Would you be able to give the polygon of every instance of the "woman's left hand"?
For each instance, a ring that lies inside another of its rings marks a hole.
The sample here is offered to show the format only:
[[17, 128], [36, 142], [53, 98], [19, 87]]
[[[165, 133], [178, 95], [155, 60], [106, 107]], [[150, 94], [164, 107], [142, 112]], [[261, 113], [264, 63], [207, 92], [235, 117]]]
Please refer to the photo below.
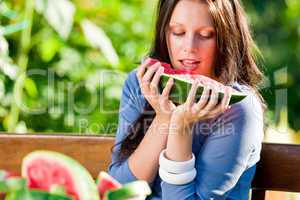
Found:
[[[231, 88], [227, 86], [221, 86], [224, 88], [220, 88], [220, 84], [214, 84], [213, 82], [208, 84], [206, 83], [202, 94], [198, 102], [195, 102], [196, 91], [199, 86], [200, 81], [196, 79], [193, 83], [188, 96], [185, 103], [180, 105], [175, 108], [172, 114], [171, 121], [175, 122], [176, 125], [183, 123], [184, 126], [189, 125], [189, 126], [193, 124], [198, 121], [213, 118], [220, 114], [229, 108], [229, 104], [231, 96]], [[224, 95], [220, 103], [218, 105], [218, 92], [220, 89], [224, 91]]]

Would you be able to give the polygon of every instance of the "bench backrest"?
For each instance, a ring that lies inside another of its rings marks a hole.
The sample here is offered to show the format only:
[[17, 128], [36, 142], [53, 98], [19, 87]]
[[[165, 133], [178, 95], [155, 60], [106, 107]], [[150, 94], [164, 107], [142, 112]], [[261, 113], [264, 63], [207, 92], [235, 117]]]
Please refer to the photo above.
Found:
[[[82, 165], [86, 167], [95, 179], [100, 171], [103, 170], [107, 171], [107, 168], [111, 160], [111, 148], [114, 142], [114, 137], [85, 136], [61, 135], [30, 135], [0, 134], [0, 169], [5, 169], [20, 173], [22, 159], [25, 155], [34, 150], [42, 149], [45, 150], [51, 150], [63, 153], [70, 156], [79, 161]], [[271, 190], [295, 192], [300, 192], [300, 145], [276, 144], [264, 143], [262, 149], [261, 160], [258, 165], [255, 177], [252, 186], [253, 189], [252, 198], [256, 200], [264, 199], [265, 194], [265, 190]]]
[[19, 173], [21, 170], [21, 165], [23, 157], [29, 153], [35, 150], [50, 150], [59, 152], [70, 156], [80, 162], [84, 166], [88, 169], [92, 176], [96, 179], [98, 174], [101, 170], [107, 171], [107, 167], [111, 160], [111, 148], [115, 139], [112, 137], [85, 136], [57, 135], [20, 135], [0, 134], [0, 169], [4, 169]]
[[289, 192], [300, 192], [300, 145], [290, 144], [284, 144], [264, 143], [261, 154], [261, 158], [257, 168], [254, 180], [252, 186], [253, 194], [256, 198], [252, 199], [263, 199], [265, 194], [265, 190], [284, 191]]

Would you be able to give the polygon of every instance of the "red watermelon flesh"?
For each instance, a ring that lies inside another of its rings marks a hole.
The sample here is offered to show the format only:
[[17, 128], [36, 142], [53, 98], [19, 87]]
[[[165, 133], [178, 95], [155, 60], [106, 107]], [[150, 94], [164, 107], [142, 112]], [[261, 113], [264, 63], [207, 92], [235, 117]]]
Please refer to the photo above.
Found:
[[38, 189], [48, 191], [50, 191], [52, 185], [57, 184], [63, 186], [65, 189], [67, 194], [72, 196], [76, 199], [74, 200], [79, 200], [78, 194], [76, 193], [71, 174], [69, 174], [69, 171], [65, 167], [60, 165], [57, 163], [42, 159], [43, 158], [37, 158], [31, 165], [27, 167], [28, 181], [28, 187], [32, 189]]
[[[199, 80], [202, 85], [209, 84], [216, 86], [221, 90], [225, 90], [225, 85], [215, 80], [203, 75], [198, 74], [197, 75], [195, 71], [192, 71], [184, 69], [173, 69], [170, 64], [163, 62], [161, 62], [158, 60], [156, 59], [151, 58], [150, 63], [151, 65], [157, 63], [155, 62], [160, 62], [161, 65], [164, 67], [164, 72], [165, 74], [174, 75], [179, 75], [183, 76], [184, 79], [189, 79], [191, 83], [195, 79]], [[232, 90], [232, 88], [228, 87], [228, 89]]]
[[164, 68], [164, 73], [169, 74], [196, 74], [196, 72], [194, 71], [183, 69], [176, 69], [172, 68], [170, 64], [163, 62], [160, 61], [156, 59], [150, 58], [151, 59], [150, 61], [150, 65], [152, 65], [158, 62], [160, 62], [160, 63]]
[[116, 180], [107, 173], [103, 171], [101, 171], [98, 176], [98, 183], [97, 187], [98, 187], [99, 194], [101, 198], [102, 199], [107, 191], [118, 189], [122, 187], [122, 185]]

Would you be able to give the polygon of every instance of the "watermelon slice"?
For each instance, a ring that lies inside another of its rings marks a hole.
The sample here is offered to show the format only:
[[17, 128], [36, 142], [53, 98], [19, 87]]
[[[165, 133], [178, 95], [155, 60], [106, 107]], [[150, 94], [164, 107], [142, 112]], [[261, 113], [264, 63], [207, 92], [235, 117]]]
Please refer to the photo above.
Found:
[[[192, 84], [195, 79], [200, 80], [200, 86], [197, 91], [195, 101], [199, 100], [202, 94], [205, 85], [210, 84], [217, 86], [219, 95], [218, 98], [220, 103], [224, 95], [224, 90], [230, 90], [232, 95], [230, 101], [230, 105], [238, 102], [244, 99], [248, 95], [238, 91], [229, 86], [226, 86], [208, 77], [201, 75], [195, 73], [195, 72], [183, 69], [173, 69], [169, 63], [160, 62], [163, 67], [164, 67], [164, 71], [161, 77], [159, 88], [161, 93], [167, 82], [169, 78], [173, 78], [174, 82], [169, 96], [172, 101], [177, 104], [181, 104], [185, 102], [188, 96]], [[151, 59], [150, 64], [153, 64], [160, 61], [155, 59]]]
[[111, 190], [115, 190], [121, 188], [122, 186], [121, 184], [107, 173], [105, 171], [101, 171], [98, 176], [97, 182], [97, 186], [99, 193], [101, 199], [102, 199], [107, 191]]
[[145, 200], [147, 196], [151, 194], [151, 190], [147, 182], [142, 180], [138, 180], [124, 185], [123, 186], [122, 188], [115, 190], [111, 190], [106, 193], [105, 196], [104, 200]]
[[98, 188], [101, 199], [108, 200], [145, 200], [146, 196], [150, 194], [151, 194], [151, 190], [147, 182], [145, 181], [138, 180], [124, 185], [122, 185], [116, 180], [107, 173], [103, 171], [102, 170], [99, 174], [98, 179]]
[[78, 162], [67, 156], [56, 152], [48, 151], [34, 151], [26, 156], [23, 160], [22, 167], [22, 176], [26, 178], [28, 182], [28, 187], [32, 189], [36, 189], [45, 191], [49, 191], [58, 186], [63, 187], [66, 194], [72, 196], [76, 200], [99, 200], [99, 197], [96, 185], [94, 181], [88, 171], [81, 165]]

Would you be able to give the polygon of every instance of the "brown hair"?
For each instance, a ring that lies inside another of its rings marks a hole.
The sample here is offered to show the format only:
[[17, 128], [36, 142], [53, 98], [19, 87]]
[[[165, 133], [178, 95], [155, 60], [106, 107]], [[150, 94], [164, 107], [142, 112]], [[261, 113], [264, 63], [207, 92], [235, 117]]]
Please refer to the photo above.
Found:
[[[217, 56], [215, 70], [215, 74], [223, 84], [227, 84], [237, 82], [248, 86], [255, 91], [260, 98], [263, 106], [264, 105], [263, 100], [259, 93], [258, 94], [257, 86], [263, 77], [263, 74], [257, 66], [255, 56], [259, 51], [254, 42], [251, 35], [244, 10], [239, 0], [198, 0], [208, 4], [209, 11], [213, 19], [217, 37]], [[170, 59], [167, 47], [165, 34], [173, 11], [179, 0], [161, 0], [158, 2], [156, 27], [152, 49], [149, 54], [149, 56], [164, 62], [170, 63]], [[155, 116], [155, 112], [147, 101], [143, 112], [133, 124], [127, 137], [121, 142], [121, 146], [118, 158], [123, 159], [129, 156], [136, 149], [143, 138], [152, 121]], [[147, 123], [144, 123], [146, 119]]]

